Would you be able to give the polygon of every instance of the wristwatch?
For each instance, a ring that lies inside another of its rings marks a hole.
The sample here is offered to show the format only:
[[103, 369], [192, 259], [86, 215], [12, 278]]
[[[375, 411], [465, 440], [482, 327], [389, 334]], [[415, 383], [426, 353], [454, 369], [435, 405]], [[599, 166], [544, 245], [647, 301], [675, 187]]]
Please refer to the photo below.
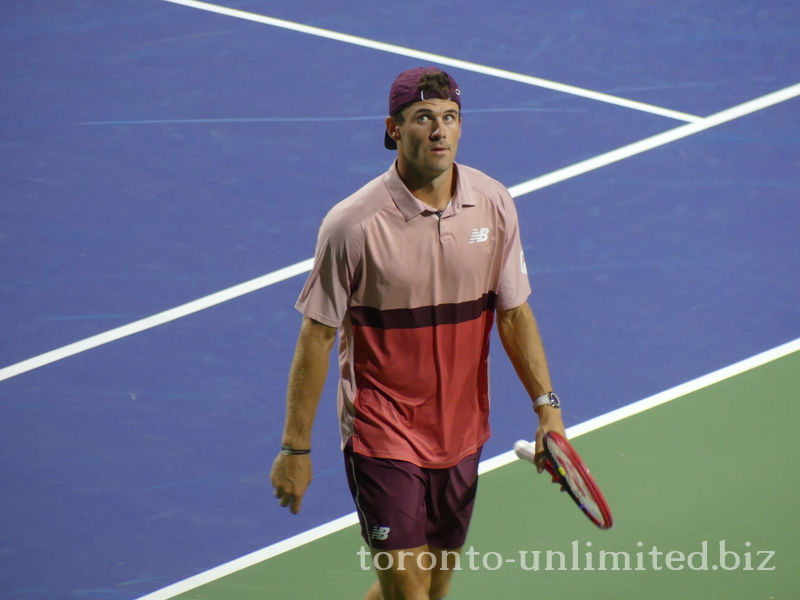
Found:
[[533, 405], [534, 410], [535, 410], [544, 405], [549, 405], [555, 408], [560, 408], [560, 399], [554, 392], [550, 392], [539, 397], [534, 400]]

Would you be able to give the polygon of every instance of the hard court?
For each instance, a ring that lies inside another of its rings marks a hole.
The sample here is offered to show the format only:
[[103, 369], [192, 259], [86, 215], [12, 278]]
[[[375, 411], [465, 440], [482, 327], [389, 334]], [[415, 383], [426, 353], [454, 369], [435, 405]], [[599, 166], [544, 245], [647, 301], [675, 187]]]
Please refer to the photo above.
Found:
[[451, 598], [792, 599], [800, 587], [797, 514], [800, 360], [800, 5], [786, 0], [723, 0], [526, 2], [226, 0], [212, 4], [187, 0], [5, 1], [0, 11], [0, 599], [138, 599], [361, 598], [375, 575], [359, 562], [360, 538], [340, 461], [333, 364], [313, 435], [314, 479], [300, 515], [292, 516], [274, 501], [268, 475], [282, 431], [286, 378], [301, 318], [293, 306], [311, 265], [318, 225], [331, 206], [389, 168], [393, 155], [381, 147], [388, 89], [397, 72], [431, 64], [451, 72], [462, 90], [463, 130], [458, 160], [503, 182], [515, 197], [537, 317], [571, 437], [607, 496], [617, 522], [609, 532], [598, 531], [546, 479], [508, 453], [515, 439], [533, 437], [536, 417], [495, 336], [492, 347], [492, 438], [486, 446], [477, 509]]

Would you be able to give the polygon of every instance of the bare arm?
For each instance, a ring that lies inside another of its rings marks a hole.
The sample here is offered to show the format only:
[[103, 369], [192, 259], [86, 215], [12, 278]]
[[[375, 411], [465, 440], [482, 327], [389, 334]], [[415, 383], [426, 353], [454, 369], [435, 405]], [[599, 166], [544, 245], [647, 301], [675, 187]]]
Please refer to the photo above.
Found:
[[[516, 372], [532, 400], [553, 390], [544, 349], [532, 310], [527, 302], [517, 307], [506, 311], [497, 311], [497, 323], [499, 336]], [[542, 451], [542, 437], [549, 431], [556, 431], [566, 438], [560, 409], [545, 405], [538, 408], [539, 426], [536, 433], [536, 455]]]
[[[304, 316], [289, 374], [286, 415], [282, 444], [294, 449], [310, 449], [311, 433], [319, 402], [327, 375], [330, 352], [335, 342], [336, 329], [324, 325]], [[286, 456], [279, 453], [272, 466], [271, 481], [282, 507], [290, 505], [291, 512], [295, 514], [299, 512], [303, 497], [312, 477], [312, 470], [310, 454]]]

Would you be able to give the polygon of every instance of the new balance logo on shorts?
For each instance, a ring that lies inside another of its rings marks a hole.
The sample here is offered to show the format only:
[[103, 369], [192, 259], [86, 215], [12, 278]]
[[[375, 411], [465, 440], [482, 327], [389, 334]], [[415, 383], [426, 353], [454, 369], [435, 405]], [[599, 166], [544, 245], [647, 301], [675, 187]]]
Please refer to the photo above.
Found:
[[487, 241], [489, 236], [489, 228], [481, 228], [479, 229], [473, 229], [469, 242], [471, 244], [477, 242], [479, 243]]
[[390, 529], [389, 527], [384, 527], [374, 526], [370, 536], [371, 538], [379, 541], [383, 541], [387, 539], [389, 535]]

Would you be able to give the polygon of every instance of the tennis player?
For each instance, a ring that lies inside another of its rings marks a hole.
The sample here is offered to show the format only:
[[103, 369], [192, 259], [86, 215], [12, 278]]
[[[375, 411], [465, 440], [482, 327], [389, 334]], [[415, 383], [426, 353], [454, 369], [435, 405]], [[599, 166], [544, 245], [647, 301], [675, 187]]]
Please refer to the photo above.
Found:
[[404, 70], [391, 85], [384, 146], [397, 154], [389, 170], [334, 207], [321, 223], [313, 268], [296, 305], [304, 316], [289, 376], [287, 410], [282, 449], [273, 464], [271, 480], [280, 503], [297, 513], [312, 477], [310, 445], [312, 427], [326, 376], [329, 356], [339, 332], [339, 368], [338, 407], [346, 472], [359, 517], [363, 536], [376, 560], [378, 580], [366, 594], [366, 600], [435, 600], [447, 595], [453, 566], [464, 543], [474, 503], [481, 449], [489, 437], [489, 339], [495, 319], [502, 344], [532, 400], [538, 418], [537, 451], [545, 431], [564, 432], [557, 395], [553, 394], [543, 347], [527, 298], [530, 292], [514, 202], [505, 187], [477, 170], [455, 163], [462, 125], [460, 89], [450, 75], [434, 67]]

